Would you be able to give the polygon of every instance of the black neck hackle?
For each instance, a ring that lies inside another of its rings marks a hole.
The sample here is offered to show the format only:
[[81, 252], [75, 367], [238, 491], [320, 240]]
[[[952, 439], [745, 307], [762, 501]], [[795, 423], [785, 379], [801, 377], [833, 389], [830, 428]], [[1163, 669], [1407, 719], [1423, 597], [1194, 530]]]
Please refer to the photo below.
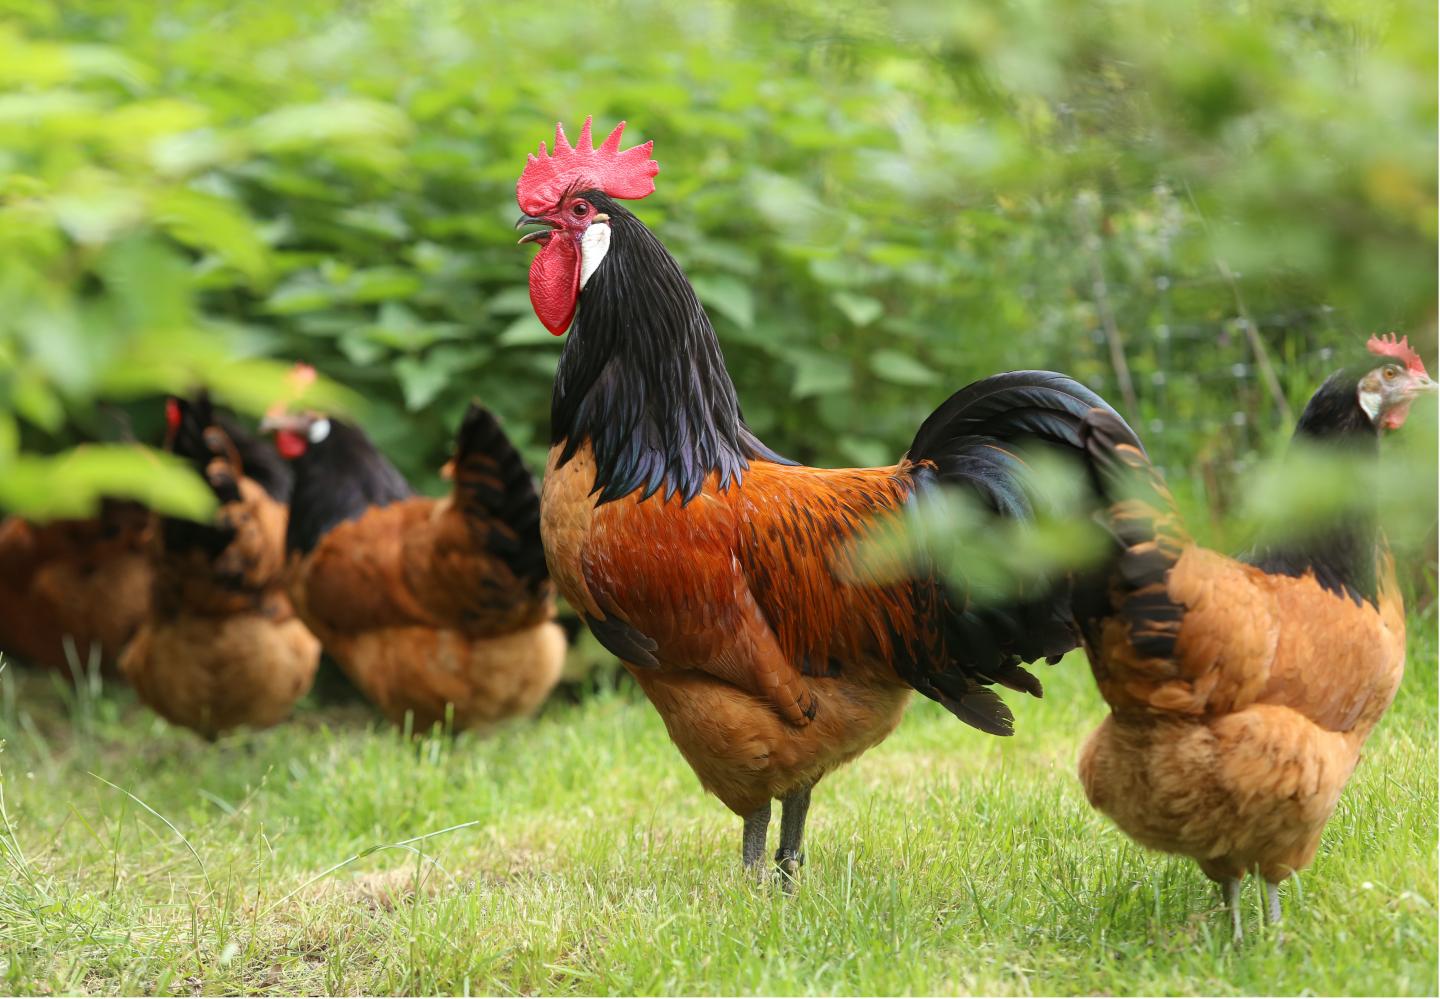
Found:
[[597, 504], [612, 501], [639, 490], [646, 499], [659, 491], [687, 502], [698, 494], [712, 474], [722, 490], [740, 481], [752, 460], [785, 461], [760, 442], [745, 424], [713, 326], [680, 267], [651, 232], [630, 212], [597, 190], [584, 194], [599, 212], [608, 214], [612, 233], [607, 255], [581, 292], [578, 309], [559, 363], [552, 402], [552, 445], [564, 442], [560, 465], [588, 441], [595, 457]]
[[[1379, 581], [1377, 568], [1378, 504], [1371, 493], [1342, 515], [1291, 540], [1258, 548], [1250, 560], [1264, 571], [1298, 577], [1313, 572], [1318, 583], [1327, 590], [1358, 602], [1377, 603]], [[1373, 419], [1359, 406], [1358, 387], [1365, 371], [1345, 369], [1331, 376], [1312, 396], [1298, 422], [1291, 445], [1321, 446], [1334, 454], [1360, 462], [1375, 463], [1379, 454], [1379, 431]]]
[[342, 523], [358, 518], [372, 507], [385, 506], [412, 496], [413, 491], [398, 470], [375, 446], [360, 428], [332, 417], [328, 437], [309, 446], [293, 463], [295, 477], [290, 506], [286, 542], [287, 552], [309, 553], [331, 529]]

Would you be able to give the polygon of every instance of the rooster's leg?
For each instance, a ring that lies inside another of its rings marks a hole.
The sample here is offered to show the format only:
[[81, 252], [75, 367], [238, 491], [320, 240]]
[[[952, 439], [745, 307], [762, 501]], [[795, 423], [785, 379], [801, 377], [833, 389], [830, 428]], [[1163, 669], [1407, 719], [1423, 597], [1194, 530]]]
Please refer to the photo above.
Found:
[[780, 843], [775, 859], [780, 872], [787, 884], [794, 882], [804, 861], [802, 846], [804, 828], [810, 801], [812, 786], [808, 785], [787, 795], [782, 800], [782, 817]]
[[1241, 885], [1241, 880], [1237, 878], [1226, 878], [1222, 884], [1222, 889], [1227, 907], [1231, 915], [1232, 923], [1233, 941], [1237, 944], [1243, 940], [1243, 933], [1240, 901]]
[[768, 829], [771, 813], [771, 805], [769, 801], [745, 819], [742, 844], [742, 859], [746, 869], [757, 873], [765, 850]]

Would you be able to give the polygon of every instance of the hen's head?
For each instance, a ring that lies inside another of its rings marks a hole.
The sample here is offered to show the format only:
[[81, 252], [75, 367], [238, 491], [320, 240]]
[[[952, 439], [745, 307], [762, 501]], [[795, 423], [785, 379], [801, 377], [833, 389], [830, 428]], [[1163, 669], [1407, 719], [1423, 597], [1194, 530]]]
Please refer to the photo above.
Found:
[[519, 242], [538, 242], [542, 249], [532, 262], [529, 282], [531, 302], [542, 324], [556, 336], [566, 332], [574, 316], [580, 292], [608, 252], [611, 232], [608, 215], [597, 210], [590, 197], [595, 191], [616, 199], [641, 199], [653, 192], [658, 165], [651, 157], [652, 141], [622, 151], [619, 144], [626, 123], [621, 121], [598, 148], [593, 147], [590, 117], [586, 118], [575, 146], [570, 144], [561, 125], [557, 123], [553, 154], [542, 141], [536, 154], [530, 155], [517, 185], [517, 200], [523, 213], [516, 226], [535, 224], [547, 227], [527, 234]]
[[297, 362], [288, 377], [285, 396], [270, 408], [261, 423], [261, 432], [274, 433], [276, 449], [283, 458], [292, 461], [301, 457], [315, 444], [322, 442], [329, 436], [332, 425], [327, 416], [312, 410], [296, 410], [296, 404], [317, 378], [315, 369], [307, 364]]
[[1387, 360], [1383, 363], [1362, 375], [1358, 383], [1357, 398], [1359, 405], [1378, 430], [1397, 430], [1404, 424], [1413, 401], [1418, 395], [1435, 392], [1440, 386], [1429, 377], [1421, 358], [1408, 343], [1408, 337], [1397, 340], [1393, 333], [1385, 337], [1372, 336], [1367, 343], [1368, 351]]

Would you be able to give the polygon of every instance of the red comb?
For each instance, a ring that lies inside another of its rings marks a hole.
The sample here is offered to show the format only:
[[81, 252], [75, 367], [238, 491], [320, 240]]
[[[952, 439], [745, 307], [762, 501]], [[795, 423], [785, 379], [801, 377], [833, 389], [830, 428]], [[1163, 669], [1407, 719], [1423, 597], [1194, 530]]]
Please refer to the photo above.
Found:
[[1403, 362], [1410, 372], [1429, 376], [1419, 354], [1412, 349], [1408, 343], [1408, 336], [1397, 339], [1393, 332], [1382, 337], [1372, 335], [1367, 342], [1367, 349], [1373, 354], [1392, 357]]
[[297, 395], [301, 393], [316, 381], [317, 375], [315, 368], [304, 362], [297, 362], [293, 367], [288, 377], [290, 385]]
[[634, 200], [646, 197], [655, 190], [654, 178], [660, 169], [651, 156], [653, 140], [621, 152], [620, 141], [626, 122], [620, 121], [597, 150], [592, 143], [592, 117], [586, 117], [577, 144], [571, 147], [561, 124], [557, 123], [553, 154], [547, 153], [545, 142], [540, 142], [538, 152], [528, 156], [526, 165], [517, 183], [517, 202], [527, 215], [540, 215], [554, 209], [569, 190], [597, 189], [613, 198]]
[[166, 399], [165, 410], [166, 422], [168, 430], [173, 433], [179, 428], [182, 416], [179, 403], [175, 398], [171, 397]]

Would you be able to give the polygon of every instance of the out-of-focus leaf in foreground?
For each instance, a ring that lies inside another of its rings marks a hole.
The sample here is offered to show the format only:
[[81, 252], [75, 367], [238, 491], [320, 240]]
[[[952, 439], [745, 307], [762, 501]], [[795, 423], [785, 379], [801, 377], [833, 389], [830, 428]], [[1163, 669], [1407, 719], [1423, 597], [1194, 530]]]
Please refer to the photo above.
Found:
[[966, 488], [948, 486], [925, 491], [855, 544], [846, 565], [847, 576], [888, 582], [938, 571], [957, 590], [978, 602], [1006, 600], [1022, 593], [1033, 593], [1055, 579], [1094, 566], [1111, 546], [1108, 536], [1089, 513], [1095, 506], [1089, 481], [1076, 465], [1042, 452], [1029, 456], [1026, 479], [1034, 516], [1024, 520], [999, 517]]
[[110, 445], [86, 445], [52, 457], [24, 455], [0, 463], [0, 507], [20, 511], [37, 520], [92, 515], [104, 497], [136, 499], [157, 511], [198, 520], [206, 519], [217, 506], [212, 492], [186, 463], [169, 454], [140, 446]]
[[1417, 402], [1404, 428], [1383, 438], [1378, 458], [1296, 440], [1283, 456], [1262, 466], [1248, 482], [1242, 514], [1236, 520], [1259, 543], [1292, 543], [1314, 537], [1359, 517], [1373, 518], [1393, 548], [1405, 555], [1434, 555], [1425, 549], [1436, 522], [1437, 440], [1436, 406], [1423, 398]]

